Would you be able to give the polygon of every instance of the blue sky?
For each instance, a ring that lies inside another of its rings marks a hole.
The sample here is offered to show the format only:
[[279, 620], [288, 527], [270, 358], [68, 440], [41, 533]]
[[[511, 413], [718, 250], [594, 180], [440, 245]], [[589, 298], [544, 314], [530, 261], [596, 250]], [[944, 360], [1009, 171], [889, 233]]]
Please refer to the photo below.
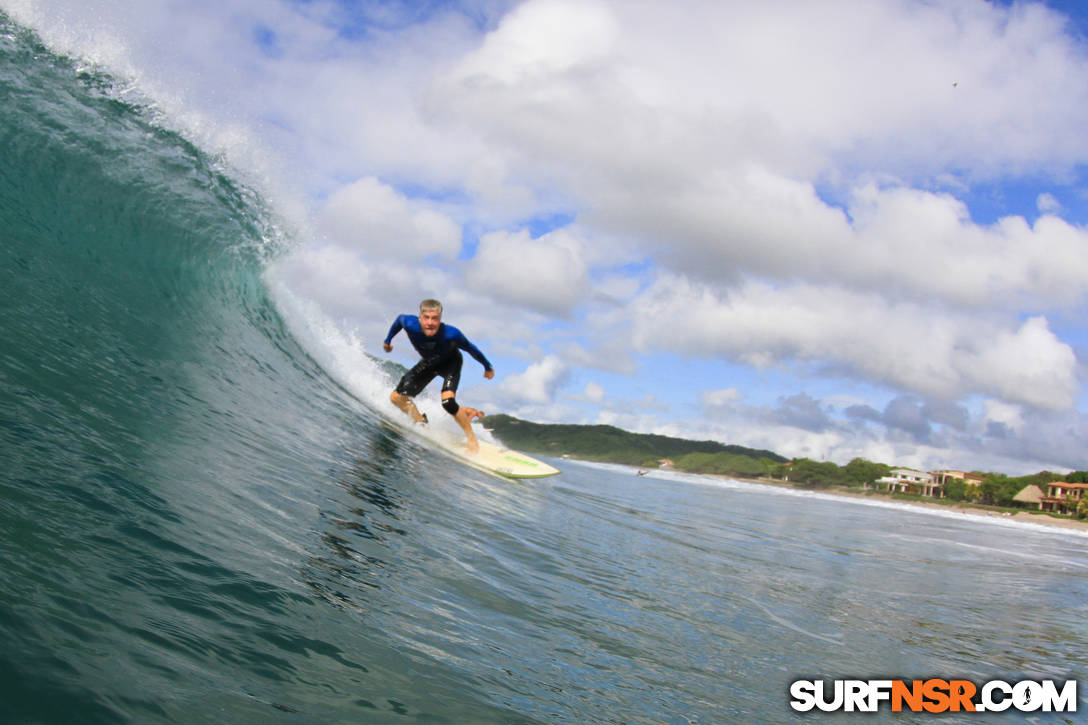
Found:
[[[467, 369], [460, 397], [470, 404], [535, 420], [615, 424], [633, 430], [723, 441], [845, 463], [857, 455], [899, 465], [1027, 472], [1088, 467], [1085, 373], [1088, 278], [1088, 16], [1078, 3], [888, 0], [663, 3], [609, 0], [487, 0], [419, 3], [246, 0], [141, 3], [122, 8], [104, 0], [0, 0], [0, 5], [54, 45], [110, 67], [155, 101], [169, 119], [257, 181], [278, 213], [294, 250], [273, 269], [275, 288], [305, 303], [309, 323], [330, 333], [310, 341], [356, 339], [352, 354], [376, 352], [392, 317], [433, 295], [446, 302], [447, 317], [489, 354], [499, 374], [489, 383]], [[412, 362], [403, 339], [393, 357]]]

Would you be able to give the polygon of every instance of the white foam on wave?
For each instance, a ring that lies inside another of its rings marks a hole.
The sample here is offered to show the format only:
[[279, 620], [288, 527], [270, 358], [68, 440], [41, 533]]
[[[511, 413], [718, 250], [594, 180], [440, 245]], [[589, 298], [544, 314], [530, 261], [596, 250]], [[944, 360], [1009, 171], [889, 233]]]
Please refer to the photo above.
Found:
[[295, 294], [279, 275], [279, 264], [274, 263], [265, 270], [264, 281], [278, 310], [295, 339], [331, 377], [362, 401], [377, 408], [383, 398], [387, 400], [390, 388], [390, 378], [366, 352], [365, 346], [356, 331], [346, 331], [325, 315], [316, 303]]

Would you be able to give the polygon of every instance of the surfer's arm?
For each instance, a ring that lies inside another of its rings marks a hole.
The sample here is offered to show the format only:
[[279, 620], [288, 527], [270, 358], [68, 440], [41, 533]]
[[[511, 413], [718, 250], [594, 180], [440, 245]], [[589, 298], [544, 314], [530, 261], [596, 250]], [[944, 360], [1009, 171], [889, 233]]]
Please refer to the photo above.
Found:
[[493, 367], [484, 354], [459, 331], [457, 333], [456, 342], [457, 346], [465, 350], [485, 368], [485, 377], [491, 379], [494, 375], [494, 371]]
[[393, 321], [393, 325], [390, 329], [390, 334], [385, 335], [385, 340], [382, 344], [382, 348], [387, 353], [393, 353], [393, 337], [400, 331], [405, 329], [405, 315], [400, 315]]
[[399, 315], [392, 325], [383, 343], [383, 348], [385, 352], [389, 352], [393, 349], [391, 343], [393, 338], [400, 330], [404, 329], [404, 321], [405, 315]]

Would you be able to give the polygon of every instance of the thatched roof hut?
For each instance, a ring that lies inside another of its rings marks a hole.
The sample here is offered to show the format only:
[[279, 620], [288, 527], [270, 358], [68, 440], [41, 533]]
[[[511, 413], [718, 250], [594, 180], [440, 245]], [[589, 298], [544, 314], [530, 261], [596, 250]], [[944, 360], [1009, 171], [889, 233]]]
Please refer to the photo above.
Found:
[[1025, 487], [1014, 496], [1013, 501], [1028, 505], [1030, 507], [1041, 508], [1042, 501], [1046, 496], [1045, 492], [1037, 485], [1033, 484]]

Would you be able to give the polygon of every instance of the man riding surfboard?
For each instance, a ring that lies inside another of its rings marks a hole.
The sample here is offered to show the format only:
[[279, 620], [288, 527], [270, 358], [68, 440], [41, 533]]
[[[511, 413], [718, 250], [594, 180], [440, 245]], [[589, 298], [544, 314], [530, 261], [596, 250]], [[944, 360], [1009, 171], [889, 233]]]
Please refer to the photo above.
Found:
[[468, 452], [477, 453], [479, 445], [471, 426], [472, 419], [483, 417], [483, 413], [471, 407], [459, 405], [455, 398], [463, 362], [461, 350], [465, 350], [485, 368], [484, 377], [491, 380], [494, 376], [494, 369], [483, 353], [456, 328], [441, 322], [442, 306], [437, 300], [428, 299], [421, 302], [419, 315], [401, 315], [396, 318], [383, 343], [385, 353], [392, 352], [392, 338], [403, 329], [412, 345], [421, 356], [421, 360], [404, 375], [390, 396], [390, 402], [417, 422], [426, 423], [428, 418], [417, 409], [413, 399], [436, 377], [442, 377], [442, 407], [451, 414], [466, 435]]

